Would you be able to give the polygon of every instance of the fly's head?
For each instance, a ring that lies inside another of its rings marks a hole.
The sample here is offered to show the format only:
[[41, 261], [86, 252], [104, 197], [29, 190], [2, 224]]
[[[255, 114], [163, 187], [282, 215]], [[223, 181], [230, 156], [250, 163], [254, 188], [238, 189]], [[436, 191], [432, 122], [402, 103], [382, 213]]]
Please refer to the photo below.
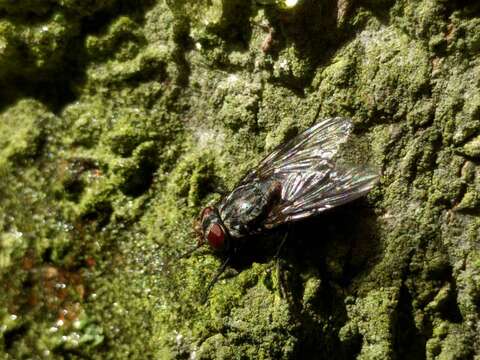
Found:
[[206, 207], [201, 212], [199, 218], [195, 221], [194, 228], [198, 237], [199, 245], [202, 245], [207, 242], [212, 249], [218, 252], [227, 252], [229, 248], [229, 235], [220, 217], [217, 209], [213, 207]]

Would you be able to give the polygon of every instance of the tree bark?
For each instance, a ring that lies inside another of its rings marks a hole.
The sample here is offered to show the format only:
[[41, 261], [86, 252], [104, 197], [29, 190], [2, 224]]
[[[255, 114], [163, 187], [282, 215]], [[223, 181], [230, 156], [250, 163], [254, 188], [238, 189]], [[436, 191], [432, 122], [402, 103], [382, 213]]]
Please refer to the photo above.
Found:
[[[190, 1], [148, 0], [132, 3], [123, 0], [51, 1], [40, 6], [34, 1], [0, 3], [0, 277], [0, 350], [8, 360], [22, 357], [168, 359], [477, 359], [480, 355], [480, 167], [480, 5], [465, 1], [239, 0]], [[204, 305], [201, 300], [222, 259], [205, 249], [180, 257], [197, 243], [191, 224], [202, 208], [217, 201], [270, 150], [325, 117], [346, 116], [354, 122], [353, 136], [341, 150], [343, 160], [379, 168], [381, 180], [365, 198], [255, 239], [214, 285]], [[274, 254], [286, 233], [288, 238], [278, 257]]]

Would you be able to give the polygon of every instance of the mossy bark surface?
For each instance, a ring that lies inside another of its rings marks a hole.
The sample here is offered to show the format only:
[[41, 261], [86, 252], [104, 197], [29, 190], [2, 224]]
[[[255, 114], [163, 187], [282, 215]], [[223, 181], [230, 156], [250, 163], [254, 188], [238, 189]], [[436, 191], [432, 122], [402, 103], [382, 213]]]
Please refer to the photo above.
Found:
[[[473, 1], [411, 0], [306, 0], [292, 1], [272, 0], [141, 0], [59, 0], [19, 2], [0, 0], [0, 352], [3, 359], [480, 359], [480, 5]], [[222, 259], [206, 251], [182, 259], [177, 257], [195, 245], [192, 222], [202, 207], [215, 202], [270, 150], [322, 118], [334, 116], [352, 117], [355, 133], [341, 154], [347, 159], [371, 164], [381, 169], [381, 180], [366, 198], [294, 225], [277, 260], [273, 255], [284, 233], [258, 240], [260, 254], [252, 250], [239, 264], [229, 269], [214, 286], [205, 305], [200, 302]]]

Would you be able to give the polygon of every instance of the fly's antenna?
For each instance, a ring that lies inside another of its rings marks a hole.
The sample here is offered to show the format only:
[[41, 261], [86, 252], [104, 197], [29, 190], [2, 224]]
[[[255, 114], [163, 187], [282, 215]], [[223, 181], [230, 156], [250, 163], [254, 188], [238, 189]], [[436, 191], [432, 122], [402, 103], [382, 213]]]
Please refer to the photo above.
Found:
[[230, 260], [229, 256], [221, 265], [218, 269], [216, 274], [209, 284], [204, 295], [202, 300], [202, 304], [204, 304], [207, 302], [210, 292], [213, 287], [213, 286], [218, 280], [225, 270]]

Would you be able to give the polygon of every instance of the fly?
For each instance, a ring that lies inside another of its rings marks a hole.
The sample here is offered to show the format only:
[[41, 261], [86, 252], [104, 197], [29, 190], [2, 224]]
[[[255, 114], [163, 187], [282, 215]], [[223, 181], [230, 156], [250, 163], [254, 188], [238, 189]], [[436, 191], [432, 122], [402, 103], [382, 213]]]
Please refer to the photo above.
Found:
[[364, 167], [340, 165], [335, 159], [340, 145], [348, 139], [352, 129], [352, 120], [339, 117], [325, 119], [311, 127], [277, 148], [260, 162], [258, 166], [247, 173], [230, 193], [215, 205], [204, 208], [195, 222], [195, 230], [199, 238], [198, 247], [206, 243], [217, 252], [227, 256], [214, 281], [226, 267], [227, 263], [252, 236], [260, 234], [282, 224], [294, 222], [349, 202], [361, 197], [368, 193], [378, 180], [378, 173]]

